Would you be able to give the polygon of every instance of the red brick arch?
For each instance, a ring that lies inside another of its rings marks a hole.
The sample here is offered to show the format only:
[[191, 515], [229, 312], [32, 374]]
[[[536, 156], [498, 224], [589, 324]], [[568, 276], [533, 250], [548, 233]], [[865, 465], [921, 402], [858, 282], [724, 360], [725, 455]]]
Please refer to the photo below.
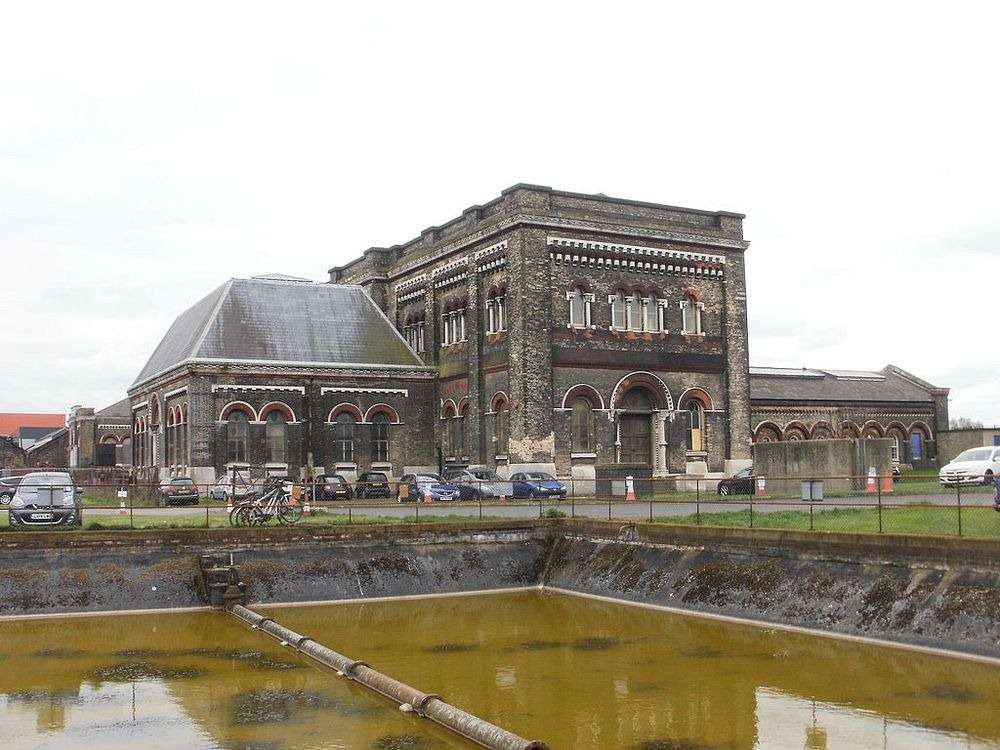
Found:
[[336, 421], [337, 417], [344, 413], [348, 413], [354, 418], [356, 422], [362, 422], [364, 418], [362, 413], [358, 406], [347, 402], [343, 402], [333, 407], [328, 416], [327, 422], [332, 423]]
[[775, 422], [766, 421], [760, 423], [754, 431], [754, 442], [778, 442], [782, 440], [782, 429]]
[[282, 402], [274, 401], [265, 405], [260, 409], [259, 416], [259, 421], [266, 421], [268, 415], [272, 412], [276, 411], [282, 414], [287, 422], [293, 422], [297, 421], [293, 411], [290, 406]]
[[787, 441], [803, 441], [809, 439], [809, 430], [807, 426], [800, 421], [794, 421], [786, 424], [783, 434], [783, 439]]
[[250, 404], [242, 401], [232, 401], [225, 405], [221, 411], [219, 421], [227, 421], [230, 414], [236, 411], [240, 411], [246, 415], [249, 421], [257, 421], [257, 417], [256, 412]]
[[393, 424], [400, 424], [401, 422], [397, 411], [391, 405], [384, 403], [378, 403], [369, 407], [365, 413], [363, 422], [370, 423], [375, 415], [379, 414], [383, 414], [388, 417], [389, 422]]

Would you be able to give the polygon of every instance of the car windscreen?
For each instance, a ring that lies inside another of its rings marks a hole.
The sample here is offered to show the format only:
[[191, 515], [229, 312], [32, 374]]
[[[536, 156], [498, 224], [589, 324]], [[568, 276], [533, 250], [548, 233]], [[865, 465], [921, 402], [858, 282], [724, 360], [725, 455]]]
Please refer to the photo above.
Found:
[[546, 473], [538, 472], [536, 473], [529, 473], [525, 475], [526, 479], [530, 481], [549, 481], [555, 479], [550, 475]]
[[183, 485], [190, 486], [194, 484], [193, 479], [189, 478], [176, 478], [171, 481], [175, 485]]
[[387, 476], [383, 473], [369, 473], [364, 476], [364, 480], [374, 482], [387, 482]]
[[967, 450], [957, 456], [955, 460], [956, 462], [973, 461], [985, 461], [989, 459], [991, 451], [991, 449], [985, 448], [980, 449], [973, 449]]
[[439, 483], [443, 481], [441, 478], [436, 475], [426, 474], [416, 475], [414, 481], [420, 483]]
[[746, 468], [741, 470], [734, 475], [734, 478], [738, 478], [741, 479], [750, 477], [752, 473], [752, 468]]
[[72, 481], [68, 475], [52, 474], [47, 475], [43, 474], [29, 475], [24, 478], [20, 484], [20, 489], [28, 489], [42, 487], [73, 487]]
[[496, 474], [491, 472], [487, 470], [478, 470], [470, 472], [475, 479], [486, 481], [496, 481], [500, 479]]

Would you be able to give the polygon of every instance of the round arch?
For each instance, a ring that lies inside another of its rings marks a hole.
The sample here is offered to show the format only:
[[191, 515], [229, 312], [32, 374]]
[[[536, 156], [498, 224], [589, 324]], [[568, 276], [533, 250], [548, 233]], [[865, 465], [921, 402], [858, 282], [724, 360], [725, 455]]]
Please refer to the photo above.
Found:
[[857, 424], [851, 421], [842, 421], [840, 425], [840, 437], [847, 439], [859, 439], [861, 435], [861, 431]]
[[805, 424], [799, 421], [794, 421], [786, 424], [783, 434], [784, 441], [804, 441], [809, 439], [809, 431]]
[[565, 409], [569, 408], [569, 404], [576, 398], [581, 397], [585, 398], [589, 400], [593, 409], [604, 410], [605, 407], [603, 398], [599, 392], [591, 385], [582, 383], [571, 386], [564, 394], [561, 404], [561, 408]]
[[342, 402], [331, 409], [327, 419], [327, 423], [334, 423], [340, 414], [347, 413], [354, 417], [356, 422], [362, 422], [364, 418], [358, 406], [354, 404], [346, 402]]
[[458, 410], [457, 405], [454, 400], [449, 398], [442, 402], [441, 411], [441, 419], [447, 419], [452, 418], [458, 415]]
[[782, 430], [775, 422], [765, 421], [757, 425], [754, 431], [754, 442], [778, 442], [782, 440]]
[[456, 408], [456, 412], [458, 416], [464, 416], [468, 409], [469, 401], [468, 396], [463, 396], [459, 401]]
[[908, 435], [916, 432], [920, 432], [925, 440], [930, 440], [934, 438], [929, 427], [926, 423], [920, 420], [916, 420], [909, 426]]
[[276, 411], [281, 412], [286, 421], [293, 423], [297, 421], [293, 411], [290, 406], [283, 402], [273, 401], [266, 404], [260, 409], [259, 416], [259, 421], [265, 421], [271, 412]]
[[383, 414], [387, 416], [391, 424], [400, 424], [401, 422], [397, 411], [391, 406], [385, 403], [377, 403], [368, 408], [364, 415], [364, 423], [370, 423], [375, 414]]
[[159, 425], [161, 413], [161, 410], [159, 398], [155, 393], [150, 398], [150, 424], [155, 428]]
[[636, 371], [620, 379], [612, 391], [609, 408], [616, 409], [621, 398], [633, 387], [644, 386], [651, 392], [656, 402], [656, 409], [674, 410], [674, 403], [668, 388], [662, 380], [654, 374], [647, 371]]
[[832, 425], [827, 420], [819, 420], [813, 424], [810, 430], [810, 440], [823, 439], [833, 439], [836, 434]]
[[505, 391], [498, 391], [491, 397], [490, 404], [490, 409], [491, 413], [495, 413], [501, 407], [506, 406], [508, 409], [510, 403], [509, 398]]
[[710, 395], [706, 390], [699, 387], [691, 387], [684, 391], [678, 400], [678, 408], [683, 410], [690, 400], [695, 400], [699, 402], [704, 410], [709, 411], [714, 410], [714, 403]]
[[121, 441], [118, 437], [110, 433], [106, 433], [101, 437], [100, 442], [102, 444], [111, 444], [120, 445]]
[[253, 422], [257, 421], [257, 414], [253, 407], [243, 401], [232, 401], [224, 406], [220, 413], [219, 421], [227, 421], [230, 414], [234, 411], [241, 411], [246, 415], [249, 421]]
[[861, 435], [863, 439], [882, 438], [886, 435], [884, 429], [880, 423], [874, 420], [868, 420], [861, 426]]

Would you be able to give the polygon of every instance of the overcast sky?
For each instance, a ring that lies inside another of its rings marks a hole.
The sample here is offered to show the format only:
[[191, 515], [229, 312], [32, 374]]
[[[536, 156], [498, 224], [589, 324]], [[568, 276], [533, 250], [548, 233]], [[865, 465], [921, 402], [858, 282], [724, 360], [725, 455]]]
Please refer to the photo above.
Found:
[[1000, 186], [997, 13], [985, 3], [543, 3], [527, 3], [274, 3], [8, 3], [0, 17], [0, 250], [3, 298], [0, 411], [63, 411], [76, 402], [100, 408], [122, 397], [175, 315], [229, 277], [278, 272], [324, 280], [328, 267], [348, 261], [368, 246], [398, 244], [519, 182], [746, 214], [752, 364], [873, 369], [892, 363], [952, 390], [951, 414], [1000, 424]]

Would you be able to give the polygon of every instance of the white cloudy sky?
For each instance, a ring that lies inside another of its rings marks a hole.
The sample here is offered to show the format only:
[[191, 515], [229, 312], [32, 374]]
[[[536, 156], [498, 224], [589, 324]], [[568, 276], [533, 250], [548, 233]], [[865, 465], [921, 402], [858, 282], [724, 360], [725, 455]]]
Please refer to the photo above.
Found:
[[101, 407], [121, 397], [175, 314], [229, 277], [279, 271], [316, 279], [370, 245], [397, 244], [518, 182], [748, 214], [751, 358], [755, 364], [877, 369], [890, 361], [952, 391], [951, 414], [999, 424], [1000, 155], [996, 36], [1000, 15], [986, 3], [544, 3], [271, 3], [10, 3], [0, 14], [0, 251], [3, 297], [0, 410], [60, 410], [79, 402]]

